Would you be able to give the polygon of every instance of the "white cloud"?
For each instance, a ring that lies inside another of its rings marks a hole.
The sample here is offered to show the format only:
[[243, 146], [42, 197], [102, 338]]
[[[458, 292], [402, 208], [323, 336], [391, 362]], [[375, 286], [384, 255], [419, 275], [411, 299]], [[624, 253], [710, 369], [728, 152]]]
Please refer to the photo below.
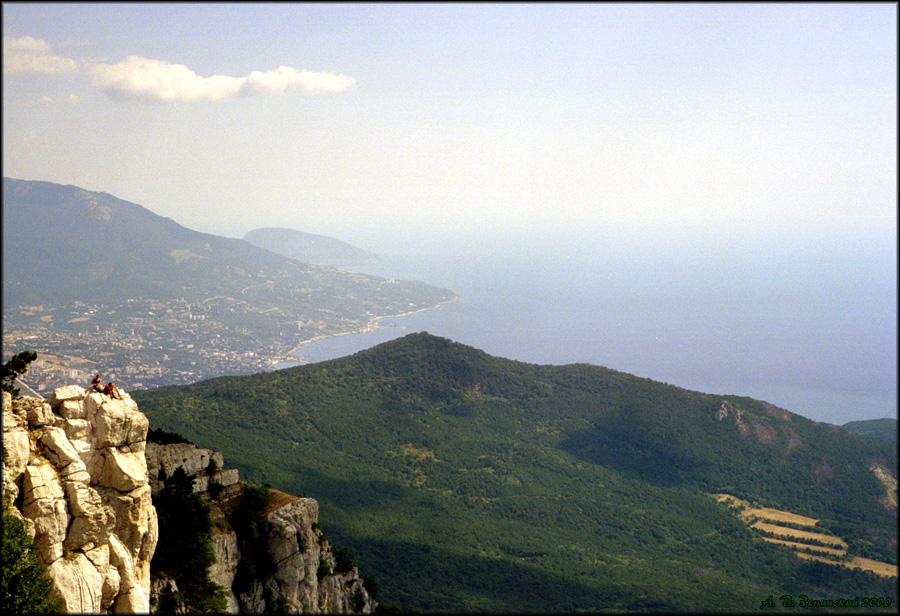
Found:
[[24, 36], [19, 38], [3, 37], [3, 74], [14, 74], [26, 72], [34, 72], [47, 74], [69, 72], [75, 71], [79, 67], [74, 60], [53, 54], [53, 47], [45, 41], [28, 36]]
[[245, 94], [251, 94], [257, 92], [275, 92], [282, 93], [288, 91], [298, 90], [310, 92], [333, 92], [346, 90], [356, 85], [356, 80], [350, 76], [319, 72], [302, 71], [289, 67], [282, 66], [277, 69], [265, 72], [254, 71], [248, 76], [244, 78], [241, 91]]
[[38, 103], [45, 104], [62, 104], [60, 103], [76, 104], [80, 101], [80, 97], [76, 95], [72, 94], [64, 98], [59, 98], [46, 95], [41, 96], [38, 100]]
[[127, 98], [162, 101], [210, 101], [269, 93], [283, 93], [295, 91], [312, 92], [334, 92], [346, 90], [355, 85], [356, 80], [350, 76], [327, 73], [319, 73], [283, 66], [271, 71], [254, 71], [246, 77], [217, 76], [201, 77], [186, 66], [130, 55], [126, 60], [117, 64], [94, 64], [86, 69], [94, 85], [113, 98]]

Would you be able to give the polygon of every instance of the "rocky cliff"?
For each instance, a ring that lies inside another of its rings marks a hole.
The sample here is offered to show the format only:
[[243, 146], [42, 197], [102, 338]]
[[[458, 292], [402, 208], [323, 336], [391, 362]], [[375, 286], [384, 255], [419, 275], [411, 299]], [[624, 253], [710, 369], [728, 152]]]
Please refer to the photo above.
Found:
[[10, 503], [13, 515], [23, 518], [53, 583], [53, 594], [61, 597], [65, 613], [145, 612], [149, 610], [150, 564], [157, 542], [157, 517], [152, 502], [144, 451], [149, 422], [126, 393], [120, 400], [71, 386], [55, 390], [48, 400], [25, 397], [14, 399], [3, 391], [3, 499]]
[[[157, 512], [151, 498], [180, 467], [192, 479], [194, 492], [210, 506], [216, 562], [209, 568], [210, 579], [224, 589], [229, 613], [258, 613], [268, 611], [327, 613], [372, 613], [376, 607], [352, 563], [334, 553], [318, 526], [318, 501], [273, 491], [255, 516], [251, 534], [239, 538], [229, 522], [248, 489], [235, 470], [224, 470], [222, 454], [183, 443], [164, 445], [147, 442], [148, 420], [126, 392], [118, 400], [74, 385], [58, 389], [46, 400], [30, 397], [13, 398], [3, 391], [3, 497], [13, 515], [23, 519], [53, 583], [53, 595], [60, 596], [66, 613], [143, 613], [159, 609], [161, 597], [178, 592], [174, 581], [151, 571], [151, 562], [159, 538]], [[235, 587], [235, 577], [251, 551], [256, 563], [248, 570], [260, 573]]]
[[[256, 522], [251, 533], [240, 538], [230, 522], [243, 497], [245, 487], [236, 470], [224, 470], [221, 453], [184, 443], [163, 445], [148, 442], [146, 453], [149, 476], [154, 493], [164, 488], [166, 478], [171, 478], [180, 467], [191, 478], [193, 489], [210, 507], [210, 518], [214, 524], [212, 539], [217, 561], [209, 570], [211, 580], [225, 589], [228, 613], [258, 613], [276, 611], [291, 613], [372, 613], [377, 605], [365, 589], [356, 567], [336, 556], [318, 526], [318, 502], [310, 498], [302, 498], [271, 490], [265, 503], [256, 514]], [[151, 603], [154, 607], [162, 604], [161, 598], [177, 589], [172, 580], [154, 573]], [[248, 559], [255, 559], [254, 568], [260, 575], [248, 583], [236, 582], [238, 571]]]

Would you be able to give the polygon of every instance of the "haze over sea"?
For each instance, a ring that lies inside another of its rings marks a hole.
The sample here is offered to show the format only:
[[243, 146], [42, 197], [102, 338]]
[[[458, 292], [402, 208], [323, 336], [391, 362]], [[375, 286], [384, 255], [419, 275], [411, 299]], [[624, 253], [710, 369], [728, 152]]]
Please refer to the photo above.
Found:
[[460, 301], [411, 315], [382, 319], [376, 331], [322, 340], [302, 347], [304, 358], [314, 362], [344, 356], [414, 331], [427, 331], [502, 357], [539, 364], [591, 363], [707, 393], [744, 395], [761, 399], [814, 420], [842, 424], [852, 420], [897, 417], [897, 271], [895, 230], [872, 234], [832, 231], [826, 242], [821, 234], [790, 231], [667, 229], [649, 226], [624, 232], [620, 229], [519, 234], [497, 230], [449, 232], [425, 241], [414, 236], [364, 240], [360, 245], [381, 255], [379, 264], [354, 269], [391, 278], [421, 280], [456, 291]]

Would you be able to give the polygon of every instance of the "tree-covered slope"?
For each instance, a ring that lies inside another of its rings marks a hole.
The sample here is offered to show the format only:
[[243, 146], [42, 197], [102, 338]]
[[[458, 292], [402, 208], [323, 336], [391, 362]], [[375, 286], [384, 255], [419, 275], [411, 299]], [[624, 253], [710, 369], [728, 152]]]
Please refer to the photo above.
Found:
[[844, 428], [854, 433], [861, 435], [884, 440], [896, 443], [898, 438], [898, 420], [895, 418], [883, 418], [881, 419], [854, 421], [844, 424]]
[[492, 357], [480, 351], [426, 334], [413, 334], [346, 358], [253, 376], [219, 378], [184, 387], [133, 392], [153, 426], [172, 430], [222, 452], [250, 480], [318, 498], [335, 542], [350, 548], [382, 587], [382, 602], [424, 611], [560, 611], [622, 609], [743, 611], [756, 608], [769, 594], [846, 595], [891, 591], [893, 580], [797, 559], [788, 549], [761, 541], [707, 493], [728, 492], [750, 501], [821, 519], [821, 525], [847, 539], [856, 555], [896, 562], [896, 514], [879, 503], [885, 489], [868, 467], [876, 463], [896, 474], [896, 448], [750, 399], [703, 394], [591, 365], [539, 366]]

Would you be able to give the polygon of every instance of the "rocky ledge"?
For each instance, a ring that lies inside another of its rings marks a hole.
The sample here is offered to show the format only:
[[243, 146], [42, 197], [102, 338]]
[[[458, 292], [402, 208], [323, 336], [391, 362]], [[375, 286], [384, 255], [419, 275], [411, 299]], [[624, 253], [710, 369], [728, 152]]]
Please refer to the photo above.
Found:
[[[209, 569], [210, 579], [224, 589], [229, 613], [261, 613], [275, 611], [290, 613], [373, 613], [377, 604], [369, 595], [356, 567], [337, 557], [318, 526], [319, 514], [318, 502], [311, 498], [303, 498], [272, 490], [266, 505], [257, 515], [253, 536], [240, 538], [229, 523], [243, 496], [244, 486], [236, 469], [223, 469], [222, 453], [185, 443], [162, 445], [150, 442], [145, 449], [152, 491], [156, 494], [180, 467], [192, 481], [193, 489], [210, 507], [210, 518], [215, 524], [212, 539], [217, 561]], [[244, 588], [235, 586], [236, 575], [250, 543], [255, 544], [257, 557], [262, 552], [271, 565], [266, 573]], [[161, 596], [178, 591], [175, 581], [154, 573], [151, 595], [152, 608], [163, 604]]]
[[[265, 506], [257, 513], [251, 536], [239, 537], [228, 523], [248, 487], [239, 478], [237, 470], [225, 470], [221, 453], [184, 443], [161, 445], [147, 441], [149, 422], [126, 392], [116, 399], [75, 385], [57, 389], [47, 400], [25, 396], [14, 399], [3, 391], [2, 494], [11, 514], [23, 520], [53, 583], [52, 595], [60, 597], [65, 613], [147, 613], [158, 609], [160, 596], [177, 592], [174, 581], [151, 571], [151, 561], [158, 543], [159, 522], [152, 498], [179, 467], [191, 478], [194, 493], [208, 503], [214, 527], [212, 539], [217, 561], [209, 568], [211, 580], [224, 589], [229, 613], [257, 613], [277, 610], [292, 613], [373, 613], [377, 604], [367, 592], [355, 566], [340, 554], [336, 556], [318, 526], [318, 501], [272, 491]], [[235, 577], [248, 546], [270, 565], [264, 574], [233, 589]]]
[[23, 519], [35, 542], [39, 558], [47, 568], [53, 584], [53, 594], [61, 597], [65, 613], [149, 612], [150, 564], [158, 538], [157, 514], [153, 506], [144, 452], [149, 422], [126, 393], [118, 400], [74, 385], [56, 390], [48, 400], [27, 397], [15, 398], [3, 391], [3, 497], [10, 505], [11, 513]]

